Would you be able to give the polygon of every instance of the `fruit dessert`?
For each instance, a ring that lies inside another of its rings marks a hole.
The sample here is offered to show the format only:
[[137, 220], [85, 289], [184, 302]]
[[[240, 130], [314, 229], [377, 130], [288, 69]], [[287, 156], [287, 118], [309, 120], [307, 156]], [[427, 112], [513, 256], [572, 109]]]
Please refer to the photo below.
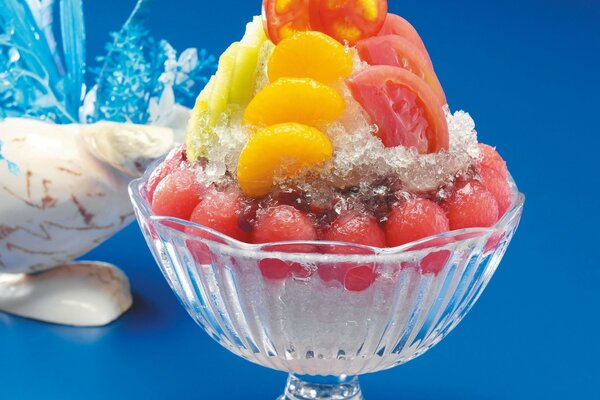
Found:
[[[241, 41], [233, 43], [220, 57], [218, 69], [197, 99], [187, 131], [186, 145], [173, 151], [151, 176], [146, 193], [156, 215], [183, 219], [207, 227], [242, 242], [257, 244], [297, 241], [313, 243], [286, 246], [286, 252], [348, 253], [348, 247], [336, 246], [330, 242], [355, 243], [366, 250], [392, 248], [453, 230], [494, 226], [510, 207], [514, 196], [505, 162], [494, 148], [478, 143], [473, 119], [463, 111], [452, 112], [425, 45], [412, 25], [400, 16], [388, 13], [385, 0], [264, 0], [263, 15], [250, 22]], [[364, 291], [378, 276], [370, 266], [354, 268], [320, 266], [317, 275], [324, 281], [340, 281], [349, 291]], [[259, 264], [263, 276], [274, 281], [316, 273], [299, 265], [268, 258]], [[424, 274], [437, 274], [450, 255], [442, 251], [425, 258], [417, 267]]]

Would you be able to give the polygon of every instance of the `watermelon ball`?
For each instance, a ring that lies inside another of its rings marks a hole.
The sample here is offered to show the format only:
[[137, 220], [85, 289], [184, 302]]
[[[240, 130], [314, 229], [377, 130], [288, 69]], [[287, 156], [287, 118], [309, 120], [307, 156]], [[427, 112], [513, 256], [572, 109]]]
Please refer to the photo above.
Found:
[[[190, 252], [193, 258], [198, 264], [203, 265], [210, 265], [213, 261], [213, 256], [211, 251], [208, 245], [200, 241], [194, 240], [186, 240], [186, 246]], [[193, 233], [189, 230], [185, 230], [189, 233]]]
[[157, 186], [152, 199], [152, 209], [156, 215], [160, 216], [177, 218], [189, 220], [194, 209], [202, 200], [207, 188], [197, 180], [196, 174], [192, 170], [186, 169], [179, 169], [166, 176]]
[[[385, 234], [378, 221], [370, 215], [354, 210], [343, 211], [327, 230], [323, 232], [322, 239], [328, 241], [334, 241], [352, 243], [382, 248], [386, 246]], [[343, 284], [348, 291], [359, 292], [367, 289], [375, 282], [376, 274], [371, 265], [358, 265], [351, 263], [337, 263], [319, 265], [318, 274], [324, 282], [335, 280]], [[326, 253], [347, 254], [370, 254], [369, 250], [345, 246], [328, 246], [323, 249]]]
[[512, 204], [512, 195], [510, 186], [507, 178], [502, 176], [502, 174], [495, 169], [484, 167], [482, 167], [479, 172], [480, 182], [493, 196], [496, 200], [498, 207], [499, 217], [502, 217], [508, 210]]
[[377, 276], [371, 265], [362, 265], [350, 268], [349, 268], [345, 275], [343, 283], [346, 290], [353, 292], [360, 292], [365, 290], [369, 288], [375, 281]]
[[424, 257], [420, 262], [420, 266], [422, 274], [432, 274], [436, 275], [440, 273], [444, 268], [449, 260], [451, 256], [451, 252], [448, 250], [442, 250], [433, 252]]
[[386, 241], [385, 234], [378, 221], [373, 217], [367, 214], [354, 210], [349, 210], [341, 213], [331, 226], [330, 228], [323, 232], [322, 239], [328, 241], [335, 241], [352, 243], [382, 248], [386, 246]]
[[385, 225], [385, 232], [388, 246], [393, 247], [400, 246], [421, 239], [449, 231], [449, 221], [443, 209], [435, 203], [429, 200], [420, 198], [414, 198], [406, 201], [395, 207], [390, 214]]
[[494, 197], [482, 184], [475, 180], [459, 182], [454, 191], [450, 197], [444, 201], [443, 206], [450, 222], [450, 229], [455, 230], [468, 228], [487, 227], [491, 227], [498, 221], [499, 215], [499, 209], [497, 201]]
[[256, 244], [287, 241], [312, 241], [317, 239], [317, 233], [312, 221], [306, 214], [289, 205], [279, 205], [259, 211], [252, 236], [252, 242]]
[[170, 174], [187, 163], [187, 159], [185, 145], [182, 145], [172, 150], [161, 164], [154, 170], [150, 176], [146, 186], [148, 199], [152, 204], [154, 193], [160, 182]]
[[[252, 242], [256, 244], [290, 241], [313, 241], [317, 239], [317, 232], [311, 219], [303, 212], [289, 205], [279, 205], [270, 207], [257, 213], [257, 220], [252, 235]], [[259, 262], [259, 267], [264, 277], [271, 280], [283, 280], [291, 275], [306, 278], [312, 273], [305, 268], [301, 264], [272, 258], [265, 258]], [[309, 252], [314, 250], [314, 246], [300, 245], [288, 245], [284, 246], [276, 246], [272, 251], [289, 252]]]
[[244, 204], [242, 194], [236, 187], [231, 186], [222, 191], [212, 189], [206, 193], [204, 199], [193, 211], [191, 215], [191, 222], [210, 228], [239, 241], [248, 242], [250, 238], [249, 232], [243, 228], [241, 218], [242, 213], [246, 205]]
[[[377, 277], [373, 264], [363, 264], [344, 262], [338, 263], [324, 263], [319, 265], [317, 271], [320, 278], [325, 282], [337, 281], [343, 285], [348, 291], [355, 292], [360, 292], [369, 288], [375, 281]], [[360, 254], [362, 253], [344, 252], [347, 254]], [[363, 254], [370, 254], [366, 252]]]
[[480, 181], [483, 185], [495, 198], [498, 204], [499, 212], [499, 217], [503, 216], [512, 204], [512, 195], [510, 186], [508, 182], [508, 171], [506, 163], [497, 151], [492, 147], [481, 143], [479, 146], [482, 156], [480, 161], [477, 166], [477, 171], [480, 177]]
[[483, 143], [478, 145], [482, 155], [479, 165], [479, 168], [487, 168], [495, 170], [500, 176], [506, 179], [508, 178], [508, 171], [506, 163], [497, 151], [492, 147]]

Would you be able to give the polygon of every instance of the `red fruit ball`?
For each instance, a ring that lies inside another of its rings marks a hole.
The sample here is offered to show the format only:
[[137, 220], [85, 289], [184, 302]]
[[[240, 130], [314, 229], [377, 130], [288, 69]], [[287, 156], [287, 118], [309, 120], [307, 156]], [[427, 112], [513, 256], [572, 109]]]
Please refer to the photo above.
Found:
[[508, 177], [508, 169], [506, 163], [497, 151], [492, 147], [488, 145], [484, 144], [479, 144], [479, 148], [482, 154], [482, 158], [479, 164], [479, 168], [489, 168], [496, 171], [499, 175], [505, 179], [509, 178]]
[[362, 266], [351, 267], [346, 273], [344, 279], [344, 286], [348, 291], [353, 292], [359, 292], [363, 291], [367, 289], [376, 281], [377, 275], [371, 266], [367, 265], [360, 265]]
[[[263, 276], [268, 279], [276, 281], [281, 281], [287, 279], [287, 277], [291, 275], [298, 278], [309, 278], [312, 274], [313, 271], [307, 268], [301, 264], [289, 261], [286, 261], [274, 258], [267, 258], [259, 261], [259, 267]], [[293, 249], [289, 250], [293, 252]]]
[[386, 246], [386, 239], [385, 234], [378, 221], [373, 216], [352, 210], [342, 212], [329, 229], [324, 232], [322, 239], [328, 241], [335, 241], [352, 243], [382, 248]]
[[261, 243], [265, 243], [289, 241], [312, 241], [317, 239], [317, 233], [312, 221], [307, 215], [291, 206], [283, 205], [268, 208], [258, 213], [256, 223], [252, 235], [252, 242], [257, 244]]
[[229, 187], [223, 191], [218, 191], [214, 189], [207, 192], [204, 199], [193, 211], [191, 218], [191, 222], [210, 228], [237, 240], [247, 242], [249, 241], [249, 233], [242, 228], [240, 222], [240, 218], [245, 206], [241, 194], [237, 188], [233, 187]]
[[192, 170], [186, 169], [182, 169], [174, 171], [163, 179], [158, 185], [153, 195], [152, 204], [152, 209], [156, 215], [167, 217], [173, 217], [188, 220], [194, 209], [201, 201], [207, 190], [205, 186], [198, 182], [196, 175]]
[[432, 274], [436, 275], [440, 273], [444, 268], [449, 260], [451, 256], [451, 252], [448, 250], [442, 250], [433, 252], [424, 257], [420, 262], [421, 272], [424, 274]]
[[184, 144], [172, 150], [165, 159], [152, 173], [146, 185], [147, 193], [147, 197], [150, 203], [152, 203], [155, 190], [161, 181], [174, 171], [178, 169], [187, 162], [186, 150]]
[[291, 272], [291, 268], [290, 263], [285, 261], [272, 258], [274, 259], [264, 259], [259, 261], [259, 267], [263, 276], [268, 279], [276, 281], [284, 280], [288, 277]]
[[388, 246], [394, 247], [406, 244], [417, 240], [449, 231], [449, 222], [443, 209], [435, 203], [429, 200], [419, 198], [415, 198], [407, 201], [394, 208], [388, 217], [388, 220], [385, 225], [385, 232]]
[[510, 186], [506, 177], [503, 176], [495, 169], [485, 167], [480, 169], [479, 174], [482, 185], [493, 195], [497, 202], [499, 213], [499, 217], [502, 217], [509, 209], [512, 203], [512, 195]]
[[[374, 217], [354, 210], [343, 211], [328, 230], [323, 232], [322, 239], [328, 241], [334, 241], [352, 243], [383, 248], [386, 244], [385, 234], [379, 223]], [[328, 263], [320, 265], [317, 272], [321, 279], [326, 282], [333, 281], [339, 281], [348, 291], [357, 292], [365, 290], [373, 284], [377, 276], [372, 266], [340, 262], [342, 263]], [[320, 249], [325, 253], [338, 254], [372, 254], [370, 250], [350, 246], [336, 245], [324, 246]]]
[[443, 204], [450, 222], [450, 226], [451, 230], [456, 230], [468, 228], [485, 227], [491, 227], [499, 220], [499, 210], [497, 201], [491, 193], [480, 183], [474, 180], [465, 182], [461, 182], [457, 184], [454, 192]]
[[[312, 221], [307, 215], [291, 206], [284, 205], [270, 207], [257, 213], [257, 220], [252, 235], [252, 242], [257, 244], [290, 241], [312, 241], [317, 239], [317, 233]], [[261, 272], [265, 278], [272, 280], [283, 280], [292, 275], [305, 278], [312, 274], [300, 264], [267, 257], [259, 262]], [[287, 245], [285, 246], [274, 246], [269, 250], [283, 252], [313, 252], [313, 246], [301, 245]]]

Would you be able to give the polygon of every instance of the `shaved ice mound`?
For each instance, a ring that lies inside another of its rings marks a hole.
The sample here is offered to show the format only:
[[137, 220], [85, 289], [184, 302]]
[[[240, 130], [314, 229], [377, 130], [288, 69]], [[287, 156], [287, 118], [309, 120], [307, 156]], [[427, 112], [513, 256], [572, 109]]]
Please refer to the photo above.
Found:
[[[193, 170], [199, 183], [216, 193], [239, 193], [240, 201], [227, 208], [233, 215], [227, 228], [237, 219], [246, 239], [253, 243], [261, 226], [261, 217], [286, 207], [294, 207], [305, 224], [311, 223], [318, 238], [354, 238], [358, 244], [369, 244], [357, 230], [353, 235], [344, 231], [335, 236], [327, 234], [337, 227], [354, 226], [339, 221], [349, 215], [361, 215], [356, 221], [374, 221], [389, 238], [398, 237], [390, 231], [398, 221], [411, 220], [409, 203], [433, 204], [451, 220], [449, 226], [476, 227], [482, 220], [487, 226], [498, 221], [513, 202], [507, 171], [496, 171], [505, 163], [493, 148], [479, 144], [473, 118], [466, 111], [452, 111], [445, 101], [446, 96], [420, 47], [406, 42], [407, 38], [389, 41], [401, 45], [398, 49], [378, 48], [380, 39], [357, 44], [341, 43], [321, 32], [300, 32], [272, 43], [258, 16], [247, 27], [246, 34], [240, 42], [234, 42], [221, 56], [218, 70], [198, 97], [187, 131], [187, 167]], [[462, 206], [485, 198], [486, 207], [499, 210], [485, 219], [468, 214], [473, 207]], [[268, 237], [274, 242], [290, 239], [284, 234], [298, 227], [284, 218], [278, 221], [276, 233]], [[478, 188], [478, 197], [473, 199], [456, 194], [465, 187], [465, 181]], [[212, 215], [214, 208], [200, 199], [194, 211], [195, 215]], [[424, 218], [415, 224], [418, 232], [431, 232], [426, 225], [430, 219]], [[169, 205], [153, 204], [154, 210], [177, 210]], [[384, 60], [384, 65], [370, 65], [373, 59]], [[396, 239], [378, 246], [397, 246]], [[365, 47], [371, 59], [361, 59]], [[211, 202], [220, 195], [210, 195]]]

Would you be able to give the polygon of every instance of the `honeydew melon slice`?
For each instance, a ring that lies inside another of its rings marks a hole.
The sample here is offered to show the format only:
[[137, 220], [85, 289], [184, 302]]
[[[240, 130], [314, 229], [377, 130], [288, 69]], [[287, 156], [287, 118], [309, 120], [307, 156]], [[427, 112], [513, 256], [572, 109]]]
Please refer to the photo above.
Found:
[[222, 114], [226, 112], [229, 101], [229, 95], [231, 83], [239, 42], [235, 42], [226, 50], [220, 58], [217, 72], [210, 80], [198, 97], [189, 122], [186, 134], [187, 157], [191, 162], [207, 155], [207, 151], [210, 145], [218, 139], [214, 132], [214, 128], [217, 124]]
[[218, 70], [198, 97], [188, 126], [186, 138], [188, 160], [193, 161], [207, 156], [209, 147], [219, 141], [214, 128], [221, 123], [227, 123], [231, 113], [237, 111], [243, 111], [254, 96], [260, 71], [265, 69], [264, 54], [267, 42], [272, 46], [263, 29], [261, 17], [256, 17], [247, 25], [245, 34], [240, 42], [234, 42], [222, 55], [219, 60]]
[[230, 90], [230, 102], [243, 108], [249, 103], [253, 96], [256, 87], [260, 54], [263, 44], [268, 40], [263, 27], [261, 17], [254, 17], [253, 21], [248, 24], [246, 28], [246, 32], [239, 46], [236, 58]]

